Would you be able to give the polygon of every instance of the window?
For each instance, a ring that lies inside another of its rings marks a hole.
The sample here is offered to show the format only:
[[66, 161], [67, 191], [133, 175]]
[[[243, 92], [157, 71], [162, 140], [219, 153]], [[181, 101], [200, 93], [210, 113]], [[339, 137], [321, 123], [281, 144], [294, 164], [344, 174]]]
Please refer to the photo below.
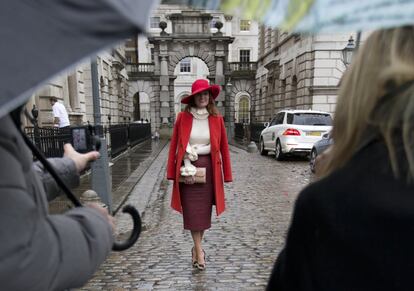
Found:
[[216, 17], [215, 17], [211, 20], [210, 24], [210, 28], [215, 28], [215, 23], [218, 21], [220, 21], [220, 18]]
[[151, 63], [154, 63], [154, 48], [150, 48], [150, 51]]
[[251, 21], [249, 20], [240, 20], [240, 31], [250, 31], [250, 27]]
[[191, 72], [191, 59], [189, 58], [183, 58], [185, 59], [181, 60], [180, 65], [180, 72], [184, 72], [188, 73]]
[[242, 49], [244, 50], [240, 50], [240, 62], [243, 63], [249, 63], [250, 61], [250, 50], [248, 50]]
[[288, 114], [287, 122], [288, 124], [303, 125], [314, 125], [328, 126], [332, 125], [332, 119], [330, 115], [329, 114], [309, 113], [296, 113], [292, 114]]
[[273, 119], [270, 124], [270, 126], [276, 125], [278, 124], [282, 124], [284, 119], [284, 115], [285, 113], [283, 112], [281, 112], [277, 114]]
[[278, 114], [277, 115], [276, 117], [277, 121], [276, 120], [277, 124], [283, 124], [285, 114], [286, 113], [282, 112]]
[[239, 102], [239, 113], [238, 111], [239, 117], [239, 122], [244, 123], [249, 123], [249, 101], [248, 97], [242, 97]]
[[161, 17], [151, 17], [150, 20], [150, 28], [159, 28], [160, 18]]

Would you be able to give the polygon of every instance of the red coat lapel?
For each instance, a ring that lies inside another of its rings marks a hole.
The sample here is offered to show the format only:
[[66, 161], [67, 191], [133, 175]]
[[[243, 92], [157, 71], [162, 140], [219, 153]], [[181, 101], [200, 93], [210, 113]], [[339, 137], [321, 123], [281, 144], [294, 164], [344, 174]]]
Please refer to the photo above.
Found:
[[181, 143], [184, 149], [185, 149], [189, 141], [190, 136], [192, 128], [192, 120], [193, 118], [191, 114], [192, 113], [184, 112], [183, 117], [181, 121], [182, 128]]

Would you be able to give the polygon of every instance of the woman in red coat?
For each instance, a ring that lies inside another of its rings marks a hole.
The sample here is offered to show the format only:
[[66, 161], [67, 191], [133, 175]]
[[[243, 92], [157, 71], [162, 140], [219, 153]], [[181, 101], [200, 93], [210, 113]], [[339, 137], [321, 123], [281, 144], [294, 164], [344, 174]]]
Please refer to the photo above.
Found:
[[[216, 212], [218, 216], [225, 210], [224, 187], [223, 182], [232, 182], [232, 176], [228, 142], [224, 122], [213, 101], [220, 94], [220, 87], [216, 85], [209, 85], [208, 80], [198, 79], [192, 85], [192, 94], [180, 101], [187, 105], [184, 112], [178, 113], [170, 145], [167, 169], [167, 179], [174, 180], [171, 207], [183, 214], [184, 229], [190, 230], [194, 243], [192, 250], [192, 266], [201, 270], [205, 270], [205, 253], [202, 247], [202, 241], [205, 230], [211, 228], [211, 219], [212, 205], [216, 205]], [[206, 183], [195, 183], [196, 168], [206, 168]], [[181, 175], [183, 182], [178, 182]]]

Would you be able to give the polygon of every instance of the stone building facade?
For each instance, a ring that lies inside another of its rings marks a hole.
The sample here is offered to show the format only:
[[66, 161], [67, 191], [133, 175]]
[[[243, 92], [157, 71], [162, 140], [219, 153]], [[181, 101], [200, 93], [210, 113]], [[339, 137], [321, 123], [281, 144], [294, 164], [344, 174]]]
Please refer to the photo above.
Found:
[[[29, 101], [26, 106], [29, 111], [35, 106], [39, 111], [38, 120], [40, 126], [53, 126], [53, 118], [52, 109], [49, 103], [49, 97], [55, 97], [66, 106], [71, 125], [82, 125], [88, 122], [94, 124], [92, 91], [91, 70], [91, 62], [85, 62], [78, 65], [71, 70], [61, 74], [50, 81], [36, 92]], [[102, 124], [108, 124], [110, 115], [111, 122], [115, 123], [127, 121], [131, 119], [132, 107], [132, 100], [127, 73], [125, 69], [125, 49], [123, 44], [109, 51], [97, 54], [99, 81], [101, 117]], [[30, 124], [26, 120], [26, 126]]]
[[259, 35], [259, 53], [258, 68], [256, 76], [256, 98], [253, 102], [252, 114], [254, 115], [254, 121], [261, 122], [267, 121], [275, 115], [280, 109], [308, 109], [325, 111], [333, 113], [335, 109], [338, 84], [346, 67], [343, 59], [342, 52], [352, 35], [355, 39], [355, 34], [337, 34], [309, 36], [296, 34], [291, 34], [262, 26]]

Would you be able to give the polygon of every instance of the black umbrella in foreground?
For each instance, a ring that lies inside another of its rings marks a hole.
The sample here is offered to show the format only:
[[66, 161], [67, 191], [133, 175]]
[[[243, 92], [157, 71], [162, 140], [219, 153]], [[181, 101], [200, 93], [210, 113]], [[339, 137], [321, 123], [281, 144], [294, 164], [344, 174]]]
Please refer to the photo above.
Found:
[[[149, 13], [154, 1], [132, 0], [53, 0], [5, 0], [0, 2], [0, 37], [1, 41], [0, 50], [0, 119], [24, 104], [33, 92], [40, 86], [60, 72], [75, 64], [84, 58], [121, 40], [145, 30]], [[83, 206], [59, 177], [53, 168], [27, 137], [23, 135], [25, 141], [75, 206]], [[134, 228], [129, 239], [123, 242], [116, 242], [112, 250], [123, 250], [132, 246], [138, 238], [141, 227], [140, 217], [135, 208], [127, 205], [122, 211], [131, 214], [134, 224]], [[19, 128], [19, 118], [14, 118]]]

